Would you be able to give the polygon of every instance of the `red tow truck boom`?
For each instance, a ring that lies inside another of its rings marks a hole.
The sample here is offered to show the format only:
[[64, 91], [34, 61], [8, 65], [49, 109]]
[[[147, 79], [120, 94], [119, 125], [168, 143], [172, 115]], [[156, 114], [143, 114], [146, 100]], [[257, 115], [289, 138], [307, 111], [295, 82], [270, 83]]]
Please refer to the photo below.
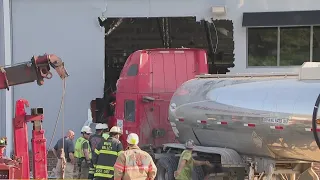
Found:
[[[33, 179], [48, 179], [47, 166], [47, 161], [46, 140], [44, 136], [44, 131], [42, 128], [43, 112], [43, 108], [31, 108], [31, 115], [27, 115], [25, 111], [25, 107], [29, 107], [28, 101], [24, 99], [21, 99], [16, 102], [16, 107], [15, 116], [13, 120], [14, 130], [14, 157], [12, 161], [5, 158], [0, 153], [0, 179], [30, 179], [29, 156], [27, 122], [33, 122], [32, 139], [33, 161]], [[64, 64], [58, 56], [51, 54], [46, 54], [41, 56], [32, 56], [31, 61], [8, 67], [0, 67], [0, 89], [7, 89], [11, 86], [28, 83], [36, 81], [39, 86], [44, 85], [44, 79], [52, 79], [52, 74], [50, 71], [50, 66], [56, 70], [62, 80], [69, 76], [64, 67]]]

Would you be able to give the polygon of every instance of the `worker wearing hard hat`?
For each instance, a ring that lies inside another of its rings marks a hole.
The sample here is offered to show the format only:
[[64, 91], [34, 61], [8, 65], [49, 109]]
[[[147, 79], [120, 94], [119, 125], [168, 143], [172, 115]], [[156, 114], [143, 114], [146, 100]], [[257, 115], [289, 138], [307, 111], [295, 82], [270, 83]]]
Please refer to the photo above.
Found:
[[4, 153], [5, 150], [7, 145], [7, 139], [6, 137], [2, 137], [1, 139], [0, 137], [0, 162], [5, 164], [8, 165], [13, 165], [18, 166], [19, 164], [19, 162], [15, 161], [14, 161], [10, 158], [5, 156]]
[[78, 179], [87, 179], [88, 177], [89, 169], [91, 162], [91, 150], [88, 139], [92, 133], [91, 128], [88, 126], [83, 126], [81, 130], [82, 136], [77, 139], [75, 146], [75, 154], [74, 154], [78, 161], [78, 165], [79, 169]]
[[138, 135], [134, 133], [130, 133], [127, 138], [128, 147], [124, 152], [120, 154], [114, 166], [114, 180], [124, 180], [139, 179], [143, 179], [154, 180], [156, 176], [157, 170], [152, 158], [148, 153], [142, 150], [138, 147], [139, 139]]
[[193, 165], [200, 166], [200, 165], [204, 165], [211, 166], [210, 162], [208, 161], [198, 161], [193, 159], [192, 154], [193, 149], [195, 146], [194, 141], [190, 139], [187, 142], [186, 140], [185, 147], [187, 149], [183, 151], [181, 155], [179, 160], [178, 167], [177, 171], [174, 172], [174, 176], [176, 180], [192, 180], [192, 175]]
[[[89, 141], [90, 146], [91, 148], [92, 156], [95, 156], [95, 152], [94, 151], [99, 143], [103, 141], [103, 136], [107, 139], [109, 137], [108, 130], [108, 126], [107, 124], [97, 123], [95, 129], [96, 129], [96, 133], [95, 134], [90, 136]], [[94, 170], [93, 161], [90, 165], [89, 170], [89, 174], [88, 179], [92, 179], [94, 178], [94, 174], [95, 168]]]
[[122, 135], [122, 129], [121, 131], [120, 127], [115, 126], [111, 128], [109, 133], [110, 137], [106, 139], [105, 139], [96, 147], [95, 151], [95, 155], [92, 160], [95, 166], [94, 180], [95, 179], [106, 179], [111, 180], [113, 179], [114, 171], [114, 164], [119, 154], [123, 149], [123, 147], [120, 141], [119, 140], [121, 133]]

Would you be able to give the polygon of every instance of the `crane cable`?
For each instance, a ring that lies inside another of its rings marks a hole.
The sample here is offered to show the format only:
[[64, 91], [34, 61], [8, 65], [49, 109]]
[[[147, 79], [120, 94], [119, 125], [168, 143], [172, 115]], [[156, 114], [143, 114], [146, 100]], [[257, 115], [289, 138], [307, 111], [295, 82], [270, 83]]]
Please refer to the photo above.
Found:
[[[57, 117], [55, 124], [55, 126], [52, 135], [50, 139], [50, 142], [47, 151], [47, 155], [51, 147], [52, 143], [55, 135], [59, 119], [62, 111], [62, 136], [63, 134], [62, 143], [62, 152], [60, 153], [64, 154], [64, 103], [65, 99], [66, 85], [66, 79], [63, 79], [62, 83], [63, 83], [62, 91], [62, 95], [60, 105], [59, 111]], [[62, 179], [64, 179], [64, 175], [63, 168], [65, 160], [65, 155], [63, 155], [62, 158], [62, 164], [61, 162], [62, 168]]]
[[[62, 146], [61, 155], [62, 153], [61, 160], [61, 176], [63, 180], [64, 178], [65, 173], [66, 161], [64, 147], [65, 144], [64, 143], [65, 136], [64, 132], [65, 134], [64, 125], [64, 99], [63, 97], [62, 110], [62, 138], [63, 136], [62, 142]], [[65, 94], [66, 83], [65, 78], [63, 81], [63, 88]]]
[[59, 111], [55, 122], [55, 126], [51, 137], [50, 140], [49, 146], [47, 147], [49, 147], [47, 151], [49, 151], [50, 148], [51, 150], [51, 144], [52, 146], [53, 139], [55, 135], [59, 119], [60, 119], [61, 112], [63, 108], [64, 104], [65, 91], [66, 87], [66, 81], [64, 78], [63, 83], [63, 87], [61, 100], [60, 105]]

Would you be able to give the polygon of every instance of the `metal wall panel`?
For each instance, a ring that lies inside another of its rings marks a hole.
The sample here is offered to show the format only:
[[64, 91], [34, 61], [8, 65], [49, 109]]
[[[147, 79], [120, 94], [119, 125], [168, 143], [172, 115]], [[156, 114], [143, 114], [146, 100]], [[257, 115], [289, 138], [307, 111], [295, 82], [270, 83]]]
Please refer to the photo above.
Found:
[[[5, 98], [6, 94], [4, 90], [1, 90], [0, 93], [0, 137], [5, 136], [6, 136], [6, 111]], [[3, 5], [3, 1], [0, 1], [0, 65], [4, 65], [5, 64], [4, 45], [4, 26]]]
[[[91, 100], [97, 97], [102, 97], [104, 82], [103, 78], [104, 62], [104, 31], [98, 24], [97, 17], [101, 15], [105, 7], [105, 0], [86, 1], [44, 0], [12, 0], [12, 8], [13, 62], [17, 63], [30, 60], [31, 56], [46, 53], [52, 53], [61, 57], [70, 75], [66, 84], [67, 88], [65, 98], [65, 111], [64, 115], [65, 123], [64, 131], [71, 129], [76, 132], [76, 137], [80, 136], [80, 130], [83, 124], [87, 119], [87, 113]], [[55, 72], [53, 72], [53, 79], [45, 81], [44, 85], [40, 87], [33, 83], [15, 86], [14, 93], [14, 101], [23, 98], [29, 100], [31, 107], [44, 107], [44, 128], [48, 146], [51, 139], [59, 109], [62, 92], [62, 82]], [[63, 134], [61, 119], [53, 140], [53, 145]], [[31, 124], [29, 124], [29, 137], [31, 137]]]

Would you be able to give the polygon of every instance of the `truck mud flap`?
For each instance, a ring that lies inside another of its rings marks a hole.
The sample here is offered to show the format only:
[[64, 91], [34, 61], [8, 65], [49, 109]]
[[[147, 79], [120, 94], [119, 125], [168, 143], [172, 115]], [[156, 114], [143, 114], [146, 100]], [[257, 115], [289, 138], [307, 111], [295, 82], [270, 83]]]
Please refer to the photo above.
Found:
[[320, 99], [320, 95], [319, 93], [317, 100], [316, 100], [313, 112], [312, 121], [312, 129], [314, 137], [314, 138], [319, 149], [320, 149], [320, 141], [319, 136], [317, 130], [317, 118], [319, 107]]

